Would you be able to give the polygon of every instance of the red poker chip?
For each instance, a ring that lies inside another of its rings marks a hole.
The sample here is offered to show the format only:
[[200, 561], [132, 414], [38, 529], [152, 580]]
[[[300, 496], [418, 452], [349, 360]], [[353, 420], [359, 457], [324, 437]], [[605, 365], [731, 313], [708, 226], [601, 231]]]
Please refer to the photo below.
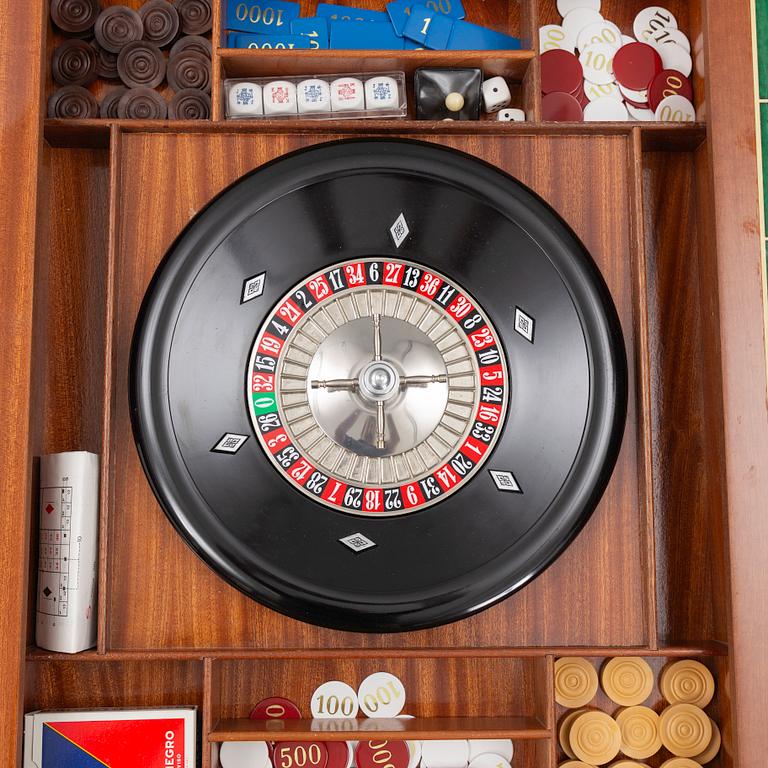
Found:
[[393, 768], [407, 768], [410, 758], [408, 747], [404, 740], [372, 740], [372, 741], [359, 741], [355, 754], [357, 768], [382, 768], [382, 766], [393, 766]]
[[656, 76], [662, 69], [661, 57], [653, 47], [644, 43], [635, 42], [622, 46], [615, 55], [613, 61], [613, 70], [616, 81], [626, 88], [633, 90], [643, 90], [648, 88]]
[[577, 57], [573, 53], [560, 49], [552, 49], [540, 55], [541, 77], [541, 89], [544, 94], [559, 92], [572, 94], [579, 88], [583, 81], [583, 68]]
[[693, 103], [693, 91], [691, 83], [688, 77], [677, 71], [669, 69], [661, 71], [653, 80], [649, 89], [649, 100], [650, 108], [655, 111], [662, 100], [668, 96], [677, 95], [681, 95]]
[[274, 747], [273, 758], [273, 768], [321, 768], [327, 768], [328, 760], [328, 751], [325, 743], [317, 741], [305, 741], [301, 742], [277, 742]]
[[268, 697], [258, 702], [249, 715], [250, 719], [257, 720], [282, 719], [300, 719], [301, 715], [300, 711], [295, 703], [285, 698], [279, 697]]
[[583, 120], [583, 109], [579, 102], [574, 96], [564, 93], [553, 93], [543, 96], [541, 105], [542, 107], [542, 118], [545, 121], [562, 122], [579, 122]]
[[328, 754], [327, 768], [346, 768], [349, 757], [349, 749], [346, 741], [327, 741], [325, 744]]

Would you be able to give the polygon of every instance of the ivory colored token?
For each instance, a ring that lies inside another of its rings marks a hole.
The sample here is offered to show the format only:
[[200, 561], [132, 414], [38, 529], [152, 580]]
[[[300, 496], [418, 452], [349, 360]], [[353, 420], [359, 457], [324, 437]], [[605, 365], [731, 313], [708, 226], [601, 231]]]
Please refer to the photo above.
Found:
[[611, 46], [616, 52], [622, 45], [622, 34], [619, 28], [611, 22], [603, 19], [601, 21], [593, 23], [582, 29], [577, 38], [577, 47], [582, 52], [592, 45], [603, 43]]
[[219, 762], [223, 768], [271, 768], [268, 744], [263, 741], [240, 741], [238, 742], [225, 742], [221, 744], [219, 755]]
[[623, 101], [623, 97], [617, 83], [597, 84], [586, 81], [584, 83], [584, 92], [590, 102], [602, 98], [609, 98], [619, 102]]
[[630, 103], [625, 103], [626, 108], [629, 113], [630, 117], [634, 120], [646, 122], [651, 122], [655, 121], [655, 113], [653, 110], [645, 108], [640, 108], [635, 106]]
[[557, 659], [554, 666], [555, 698], [558, 704], [565, 707], [574, 708], [584, 706], [593, 699], [597, 692], [598, 686], [598, 677], [594, 666], [586, 659], [579, 657], [566, 657]]
[[580, 33], [584, 28], [593, 23], [602, 21], [602, 17], [598, 11], [590, 8], [576, 8], [571, 11], [563, 18], [562, 27], [570, 39], [577, 41]]
[[345, 683], [338, 681], [327, 681], [317, 688], [314, 692], [311, 699], [311, 713], [314, 718], [324, 718], [340, 719], [353, 718], [357, 715], [359, 707], [356, 691]]
[[560, 746], [567, 756], [573, 759], [576, 757], [570, 745], [570, 730], [576, 718], [588, 710], [583, 709], [579, 709], [567, 713], [562, 719], [558, 731], [558, 738]]
[[673, 755], [681, 757], [693, 757], [703, 752], [708, 748], [712, 738], [712, 727], [710, 719], [700, 708], [690, 704], [675, 704], [666, 708], [661, 712], [659, 724], [659, 731], [662, 743]]
[[661, 101], [655, 112], [656, 120], [662, 122], [694, 122], [696, 118], [695, 108], [691, 102], [683, 97], [678, 95], [674, 95], [666, 98]]
[[659, 768], [700, 768], [700, 763], [688, 758], [674, 757], [665, 761]]
[[637, 42], [634, 38], [628, 35], [624, 34], [622, 34], [622, 44], [627, 44]]
[[675, 43], [667, 43], [669, 44], [655, 45], [651, 46], [657, 51], [661, 59], [663, 69], [668, 70], [675, 70], [684, 74], [687, 78], [692, 71], [693, 63], [690, 53], [683, 47]]
[[715, 691], [715, 682], [711, 672], [706, 666], [695, 660], [688, 659], [675, 662], [666, 667], [661, 674], [659, 682], [659, 688], [663, 696], [669, 704], [686, 703], [703, 708], [711, 702]]
[[584, 74], [584, 78], [590, 82], [597, 84], [608, 84], [614, 81], [613, 61], [615, 50], [612, 46], [604, 43], [601, 43], [592, 45], [581, 53], [579, 60], [582, 66]]
[[457, 92], [450, 92], [445, 99], [445, 105], [448, 110], [454, 112], [459, 112], [463, 107], [465, 103], [465, 100], [462, 94]]
[[659, 733], [659, 715], [653, 710], [647, 707], [639, 706], [631, 706], [616, 714], [615, 719], [621, 731], [621, 750], [627, 757], [643, 759], [651, 757], [659, 751], [662, 745]]
[[662, 28], [677, 29], [678, 27], [677, 21], [673, 14], [667, 9], [659, 6], [649, 6], [638, 13], [635, 18], [633, 25], [633, 33], [638, 42], [644, 42], [655, 32]]
[[503, 757], [506, 761], [511, 761], [514, 753], [514, 747], [511, 739], [472, 739], [468, 741], [469, 747], [469, 753], [468, 760], [470, 763], [477, 757], [484, 754], [491, 754]]
[[558, 49], [565, 50], [573, 54], [575, 50], [575, 39], [568, 36], [562, 26], [551, 24], [540, 27], [539, 32], [539, 51], [542, 53], [549, 50]]
[[360, 684], [357, 694], [360, 710], [368, 717], [395, 717], [402, 711], [406, 700], [405, 689], [401, 681], [393, 674], [386, 672], [376, 672], [365, 678]]
[[572, 726], [570, 732], [570, 744], [577, 758], [592, 765], [603, 765], [610, 762], [619, 753], [621, 746], [621, 731], [615, 720], [605, 713], [597, 711], [591, 711], [578, 716]]
[[610, 699], [621, 706], [631, 707], [640, 704], [646, 700], [653, 690], [654, 682], [654, 676], [651, 668], [645, 660], [639, 657], [615, 657], [607, 662], [604, 666], [601, 673], [601, 680], [603, 689]]
[[557, 0], [557, 9], [561, 16], [564, 17], [573, 10], [580, 8], [588, 8], [600, 12], [601, 0]]
[[506, 758], [496, 754], [486, 753], [478, 756], [469, 763], [469, 768], [511, 768], [510, 763]]
[[409, 753], [409, 759], [408, 768], [415, 768], [418, 766], [421, 759], [422, 747], [421, 741], [415, 740], [408, 740], [406, 743]]
[[601, 98], [589, 103], [584, 109], [584, 120], [588, 122], [629, 121], [629, 115], [624, 104], [609, 98]]
[[469, 753], [469, 745], [467, 740], [423, 740], [422, 745], [422, 755], [421, 760], [422, 768], [467, 768]]
[[712, 739], [707, 749], [702, 753], [694, 757], [695, 762], [704, 765], [712, 761], [716, 757], [720, 750], [721, 744], [721, 733], [715, 721], [710, 718], [710, 720], [712, 727]]
[[691, 47], [689, 39], [684, 33], [677, 29], [671, 29], [664, 28], [654, 31], [651, 36], [645, 41], [658, 49], [660, 46], [677, 44], [684, 48], [689, 54], [691, 51]]

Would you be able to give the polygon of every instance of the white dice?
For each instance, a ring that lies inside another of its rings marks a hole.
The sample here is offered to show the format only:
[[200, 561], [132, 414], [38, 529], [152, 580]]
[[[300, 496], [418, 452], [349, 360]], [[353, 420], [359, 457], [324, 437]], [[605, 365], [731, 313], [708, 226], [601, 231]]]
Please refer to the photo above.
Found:
[[250, 82], [238, 82], [230, 87], [228, 97], [228, 117], [243, 117], [263, 115], [262, 88], [259, 84]]
[[331, 84], [331, 106], [333, 111], [348, 111], [361, 110], [365, 109], [364, 87], [362, 81], [353, 77], [344, 77], [334, 80]]
[[387, 76], [379, 76], [368, 79], [365, 83], [365, 105], [368, 110], [372, 110], [395, 109], [399, 107], [399, 95], [397, 82], [394, 78]]
[[300, 82], [297, 87], [298, 112], [302, 114], [327, 112], [331, 111], [330, 85], [325, 81], [320, 79], [312, 78]]
[[499, 111], [497, 115], [497, 121], [518, 121], [523, 122], [526, 120], [524, 110], [507, 108]]
[[511, 94], [508, 86], [505, 80], [501, 76], [496, 76], [483, 82], [482, 87], [482, 94], [485, 112], [489, 113], [496, 112], [509, 104], [511, 100]]
[[285, 80], [278, 80], [267, 83], [263, 90], [264, 115], [285, 115], [297, 113], [297, 100], [296, 87], [292, 82]]

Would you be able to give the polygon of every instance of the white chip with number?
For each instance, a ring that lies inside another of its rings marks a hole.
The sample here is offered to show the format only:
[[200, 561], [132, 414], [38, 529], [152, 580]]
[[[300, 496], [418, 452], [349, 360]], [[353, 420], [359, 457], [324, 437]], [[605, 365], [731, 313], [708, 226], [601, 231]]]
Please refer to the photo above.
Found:
[[635, 103], [644, 104], [648, 104], [649, 95], [647, 90], [635, 90], [626, 88], [620, 84], [618, 84], [619, 89], [625, 98], [630, 100]]
[[357, 694], [360, 710], [369, 718], [387, 718], [396, 717], [402, 710], [406, 701], [404, 685], [395, 675], [385, 672], [376, 672], [365, 678], [359, 686]]
[[678, 95], [672, 95], [663, 99], [659, 104], [655, 112], [656, 120], [662, 122], [692, 122], [696, 120], [696, 115], [694, 106], [689, 100], [682, 96]]
[[633, 120], [648, 122], [655, 121], [655, 114], [653, 110], [634, 107], [633, 104], [625, 103], [625, 107]]
[[503, 757], [506, 761], [511, 761], [514, 753], [514, 747], [511, 739], [471, 739], [469, 742], [469, 761], [471, 762], [480, 755], [491, 754]]
[[416, 768], [420, 763], [422, 751], [422, 745], [421, 741], [415, 740], [408, 740], [406, 743], [409, 753], [409, 762], [407, 768]]
[[481, 754], [469, 763], [469, 768], [510, 768], [510, 762], [500, 755], [487, 753], [489, 754]]
[[602, 20], [599, 22], [590, 24], [582, 29], [577, 38], [577, 47], [580, 52], [584, 52], [587, 48], [597, 44], [605, 44], [610, 45], [616, 52], [622, 45], [622, 34], [619, 28], [611, 22], [606, 20]]
[[542, 53], [549, 50], [560, 49], [565, 50], [571, 53], [575, 52], [575, 39], [569, 37], [566, 33], [562, 26], [551, 24], [540, 27], [539, 32], [539, 49]]
[[594, 101], [600, 98], [611, 98], [618, 102], [623, 102], [623, 97], [616, 82], [602, 85], [584, 81], [584, 91], [589, 101]]
[[356, 692], [352, 687], [341, 681], [327, 681], [318, 687], [313, 694], [311, 700], [311, 713], [313, 718], [324, 719], [342, 719], [353, 718], [357, 715], [359, 707]]
[[671, 29], [663, 28], [654, 32], [646, 42], [659, 49], [660, 46], [676, 44], [684, 48], [689, 54], [691, 50], [690, 41], [684, 33], [677, 29]]
[[613, 58], [616, 51], [611, 45], [600, 43], [591, 46], [580, 55], [579, 60], [582, 66], [585, 80], [600, 85], [614, 82], [613, 63]]
[[602, 20], [600, 13], [588, 8], [578, 8], [565, 15], [561, 26], [570, 40], [577, 41], [580, 32], [589, 25]]
[[629, 115], [624, 104], [609, 98], [603, 98], [590, 102], [584, 109], [584, 122], [628, 121]]
[[633, 25], [633, 33], [638, 42], [646, 42], [653, 33], [663, 28], [672, 29], [677, 29], [678, 25], [675, 17], [668, 9], [658, 6], [650, 6], [640, 11], [636, 16]]
[[219, 755], [219, 762], [223, 768], [271, 768], [268, 744], [263, 741], [240, 741], [238, 742], [225, 742], [221, 744]]
[[601, 7], [601, 0], [557, 0], [557, 9], [561, 16], [564, 17], [573, 10], [581, 8], [587, 8], [599, 12]]
[[688, 77], [691, 73], [693, 66], [693, 62], [690, 53], [683, 47], [675, 43], [668, 43], [670, 44], [652, 45], [661, 57], [663, 68], [667, 70], [674, 70]]
[[622, 34], [622, 45], [624, 45], [632, 43], [637, 42], [634, 38], [628, 35], [624, 34]]
[[467, 740], [423, 740], [422, 745], [422, 753], [421, 762], [422, 768], [467, 768], [469, 753], [469, 745]]

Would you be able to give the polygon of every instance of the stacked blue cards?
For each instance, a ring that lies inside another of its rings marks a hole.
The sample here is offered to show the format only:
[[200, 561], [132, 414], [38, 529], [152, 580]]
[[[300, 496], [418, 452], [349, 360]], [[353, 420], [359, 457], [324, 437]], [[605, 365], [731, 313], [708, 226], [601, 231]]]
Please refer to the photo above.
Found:
[[300, 17], [300, 3], [283, 0], [264, 0], [258, 3], [239, 0], [227, 0], [226, 16], [227, 44], [230, 48], [291, 49], [398, 50], [405, 49], [458, 50], [518, 50], [521, 46], [519, 39], [466, 21], [461, 0], [422, 0], [394, 0], [386, 5], [386, 11], [376, 11], [344, 5], [319, 3], [314, 17]]

